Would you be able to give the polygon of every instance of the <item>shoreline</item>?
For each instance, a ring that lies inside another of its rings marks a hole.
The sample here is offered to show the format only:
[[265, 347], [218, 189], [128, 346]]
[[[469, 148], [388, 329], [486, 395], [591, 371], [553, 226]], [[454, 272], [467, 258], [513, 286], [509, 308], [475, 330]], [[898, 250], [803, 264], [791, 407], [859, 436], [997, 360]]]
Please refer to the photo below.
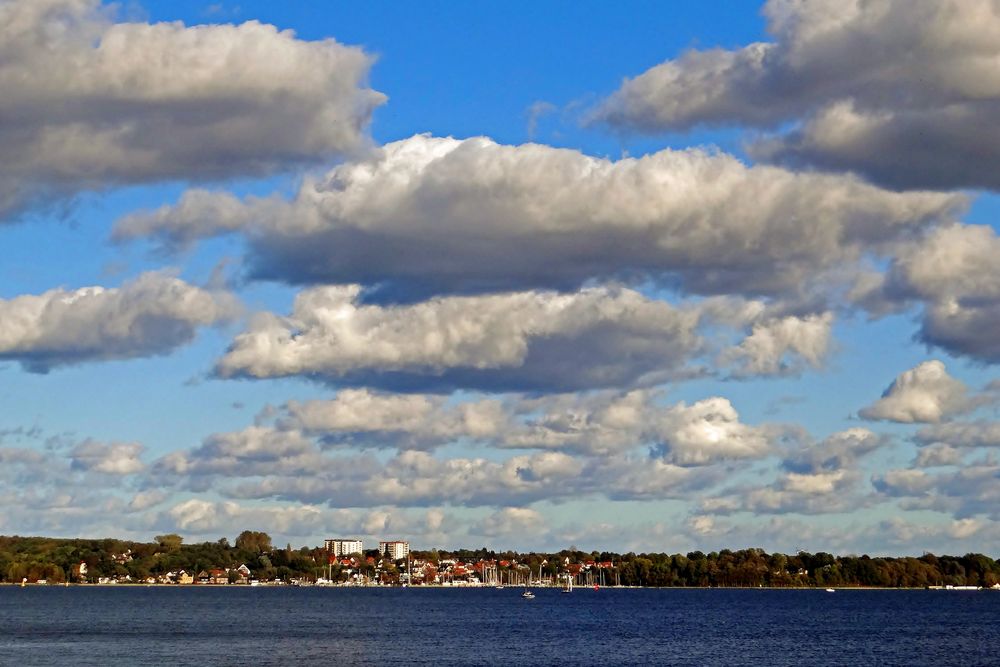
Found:
[[[495, 586], [455, 585], [418, 585], [413, 586], [371, 585], [261, 584], [257, 585], [241, 584], [179, 584], [157, 583], [24, 583], [2, 582], [0, 587], [31, 588], [161, 588], [184, 589], [246, 589], [257, 588], [280, 589], [317, 589], [436, 590], [495, 590]], [[915, 587], [818, 586], [812, 587], [739, 586], [602, 586], [596, 589], [591, 586], [576, 586], [573, 591], [599, 592], [603, 590], [669, 590], [673, 591], [692, 590], [734, 590], [835, 592], [858, 591], [903, 591], [978, 592], [998, 590], [987, 587], [971, 588], [948, 588], [935, 586]], [[551, 590], [563, 592], [560, 586], [528, 586], [532, 590]], [[524, 586], [504, 586], [504, 589], [521, 590]]]

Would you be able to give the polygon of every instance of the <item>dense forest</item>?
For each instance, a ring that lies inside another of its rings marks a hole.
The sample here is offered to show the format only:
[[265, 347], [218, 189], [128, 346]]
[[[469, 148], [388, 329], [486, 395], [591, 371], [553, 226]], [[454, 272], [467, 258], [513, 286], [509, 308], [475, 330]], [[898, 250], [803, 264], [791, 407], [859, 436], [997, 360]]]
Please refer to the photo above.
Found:
[[[579, 582], [632, 586], [713, 587], [826, 587], [830, 586], [917, 587], [944, 585], [990, 587], [1000, 581], [1000, 562], [982, 554], [906, 557], [835, 556], [827, 553], [770, 554], [760, 549], [723, 550], [706, 554], [696, 550], [686, 554], [585, 552], [573, 549], [552, 553], [493, 552], [484, 548], [476, 550], [436, 550], [411, 552], [411, 560], [436, 573], [461, 568], [473, 577], [486, 561], [510, 582], [509, 571], [540, 573], [548, 580], [573, 572]], [[343, 581], [350, 572], [381, 583], [398, 583], [403, 563], [384, 562], [375, 551], [368, 551], [349, 565], [330, 558], [322, 547], [275, 547], [266, 533], [245, 530], [231, 545], [226, 537], [214, 542], [187, 544], [177, 535], [160, 535], [151, 543], [106, 539], [61, 539], [38, 537], [0, 537], [0, 577], [4, 582], [93, 583], [106, 580], [139, 582], [163, 579], [168, 573], [224, 571], [235, 581], [235, 569], [244, 564], [258, 581], [314, 581], [321, 576]]]

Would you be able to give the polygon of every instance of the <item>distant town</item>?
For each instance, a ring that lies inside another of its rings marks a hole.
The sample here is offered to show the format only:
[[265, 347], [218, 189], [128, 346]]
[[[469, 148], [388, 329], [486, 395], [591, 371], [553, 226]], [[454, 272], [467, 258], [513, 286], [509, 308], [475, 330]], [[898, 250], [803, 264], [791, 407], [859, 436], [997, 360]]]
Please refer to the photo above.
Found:
[[800, 552], [793, 554], [769, 553], [757, 548], [681, 554], [586, 552], [573, 547], [550, 553], [457, 549], [412, 550], [406, 540], [385, 540], [367, 548], [360, 538], [329, 538], [319, 547], [274, 546], [268, 533], [244, 530], [231, 544], [228, 539], [188, 544], [177, 534], [160, 535], [148, 543], [111, 539], [67, 539], [36, 537], [0, 536], [0, 580], [13, 585], [91, 585], [336, 586], [559, 587], [570, 589], [577, 587], [855, 587], [985, 589], [1000, 589], [1000, 562], [983, 554], [880, 557]]

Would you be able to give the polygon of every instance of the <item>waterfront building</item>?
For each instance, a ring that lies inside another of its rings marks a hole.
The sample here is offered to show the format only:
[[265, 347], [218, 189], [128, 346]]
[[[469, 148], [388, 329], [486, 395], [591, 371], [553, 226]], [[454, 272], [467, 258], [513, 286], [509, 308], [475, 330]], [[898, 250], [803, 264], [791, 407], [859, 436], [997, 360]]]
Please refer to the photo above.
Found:
[[407, 558], [409, 551], [409, 544], [405, 541], [381, 541], [379, 544], [379, 550], [380, 554], [393, 560], [401, 560]]
[[358, 539], [327, 539], [324, 543], [327, 551], [332, 555], [337, 557], [363, 553], [363, 549], [362, 540]]

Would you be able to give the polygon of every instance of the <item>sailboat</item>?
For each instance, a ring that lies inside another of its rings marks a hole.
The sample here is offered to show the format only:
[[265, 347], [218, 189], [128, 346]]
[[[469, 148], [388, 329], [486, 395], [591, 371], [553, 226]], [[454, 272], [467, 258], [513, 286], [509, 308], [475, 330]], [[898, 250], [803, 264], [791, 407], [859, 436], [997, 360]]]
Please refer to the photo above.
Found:
[[562, 593], [572, 593], [573, 589], [573, 578], [571, 574], [567, 573], [562, 591]]
[[522, 594], [522, 598], [529, 599], [535, 599], [535, 594], [529, 589], [530, 579], [530, 569], [525, 581], [525, 589]]

